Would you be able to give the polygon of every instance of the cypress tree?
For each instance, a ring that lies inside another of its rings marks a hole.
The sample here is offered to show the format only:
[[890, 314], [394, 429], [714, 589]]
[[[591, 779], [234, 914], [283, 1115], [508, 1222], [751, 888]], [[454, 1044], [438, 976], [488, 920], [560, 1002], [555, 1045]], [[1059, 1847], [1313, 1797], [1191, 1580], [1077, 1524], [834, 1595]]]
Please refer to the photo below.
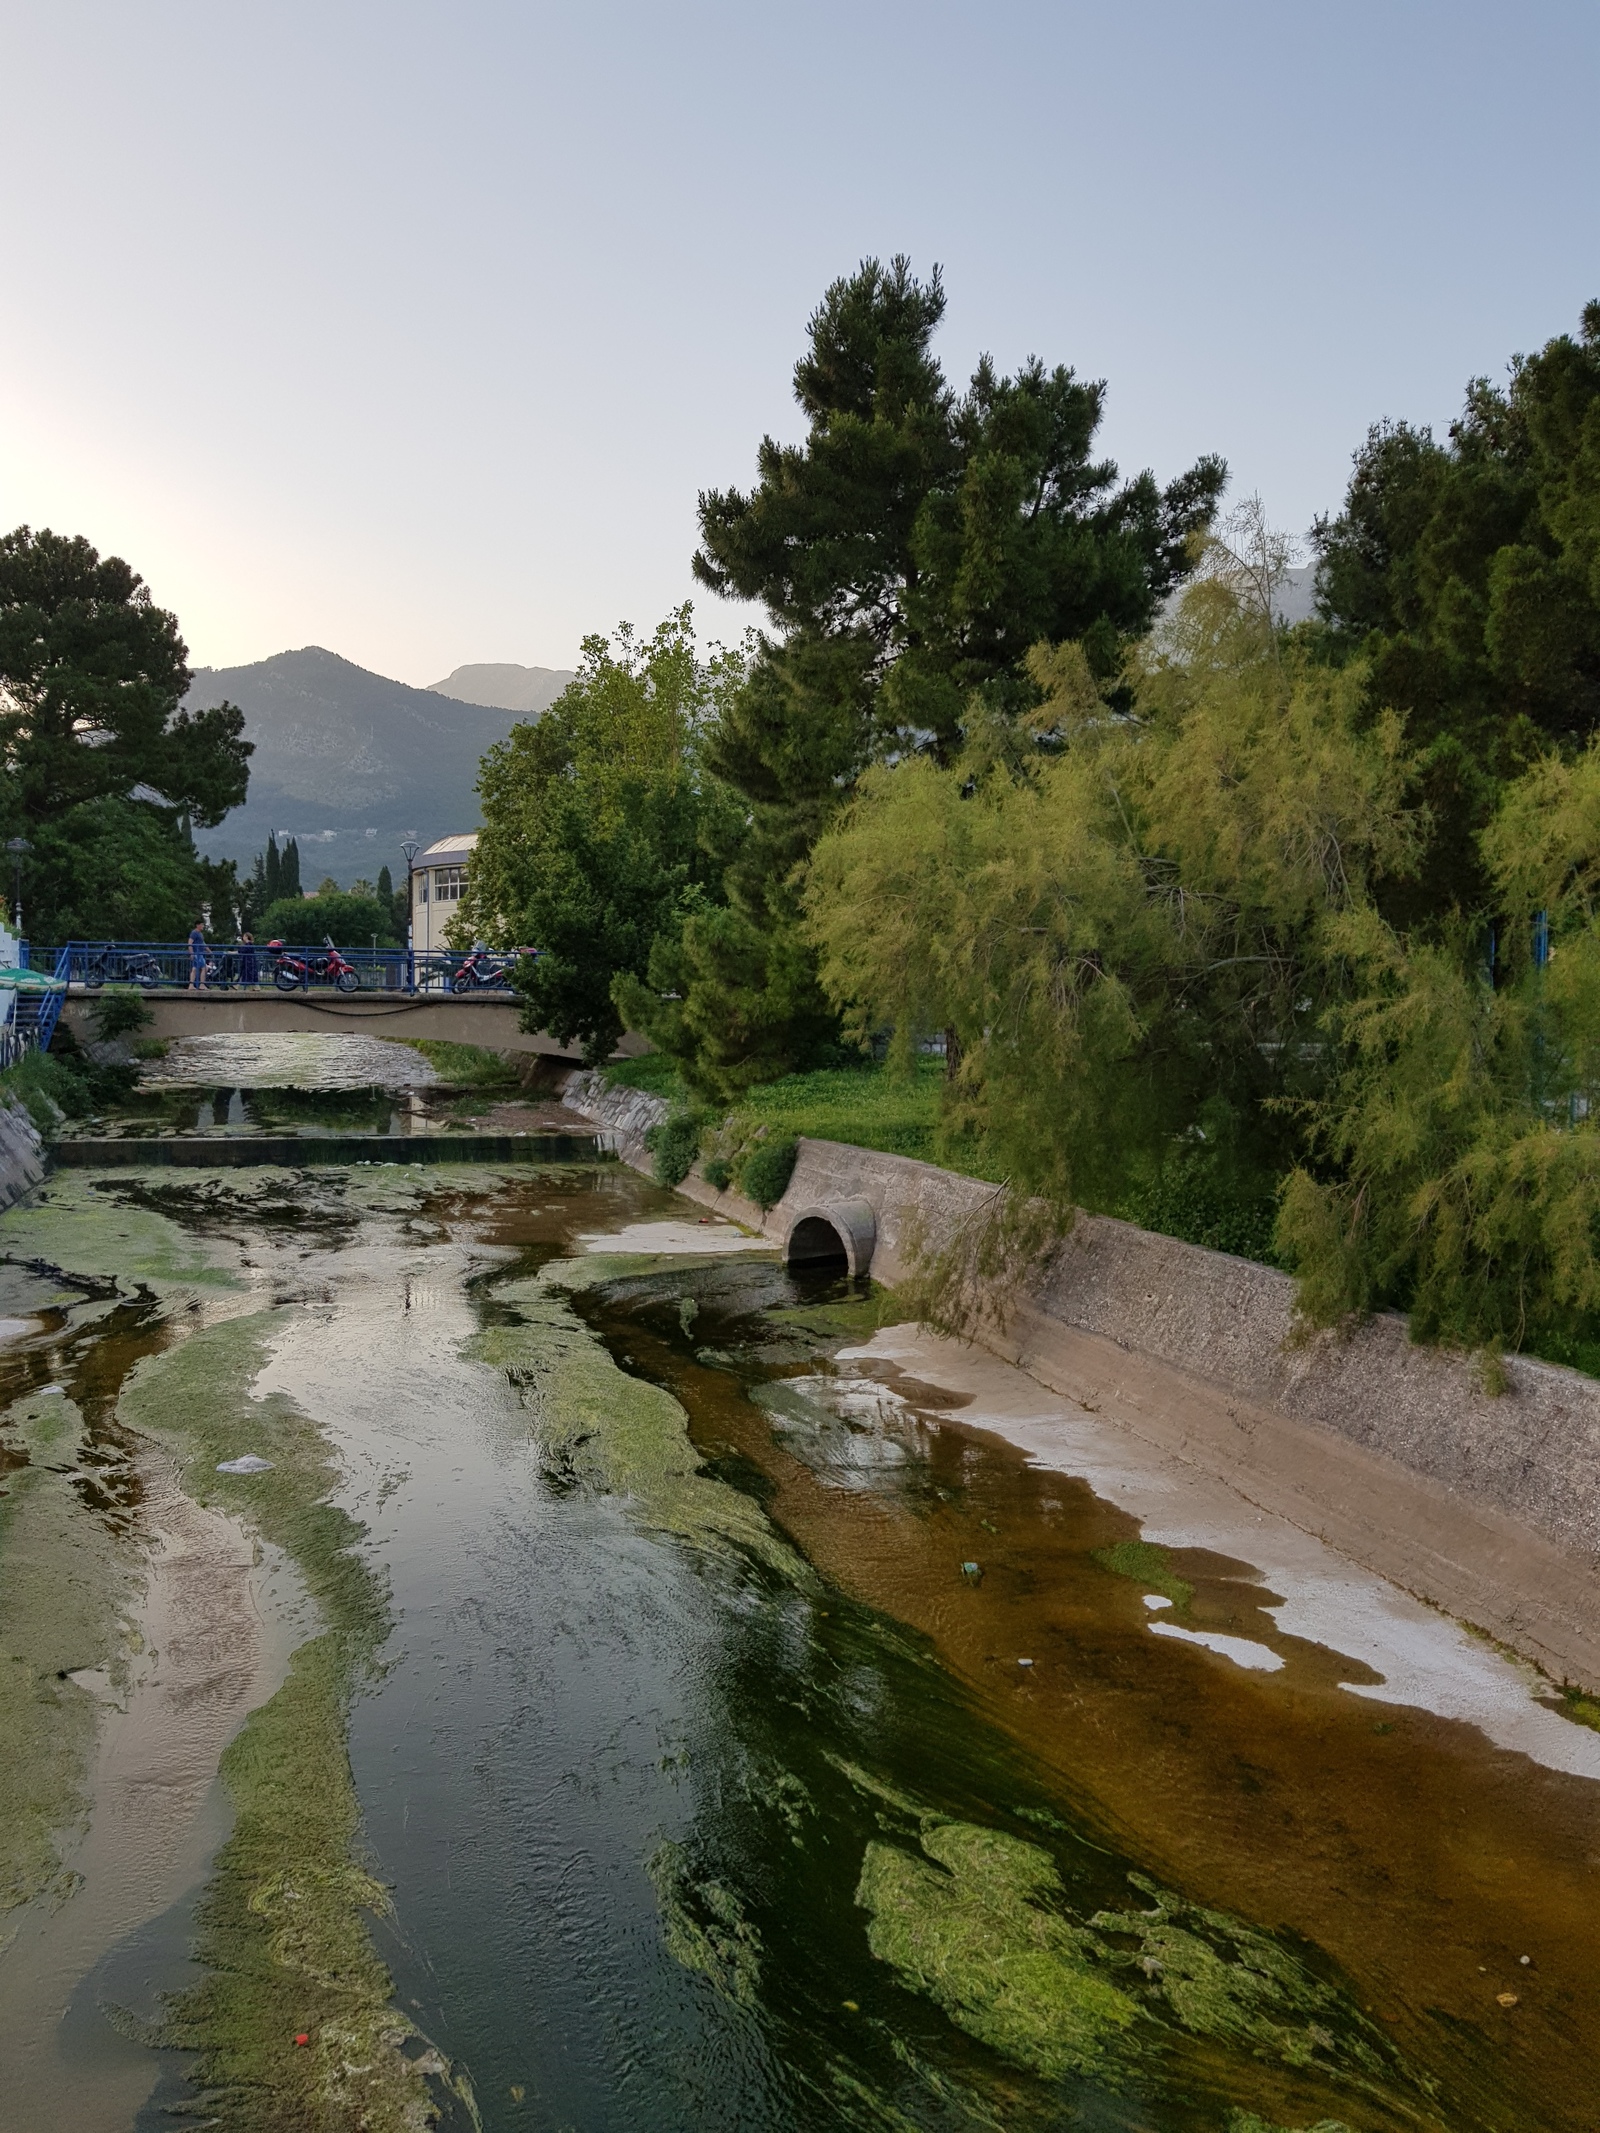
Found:
[[301, 896], [300, 857], [296, 838], [288, 838], [281, 856], [279, 895], [296, 897]]
[[280, 856], [274, 832], [269, 831], [269, 838], [263, 862], [265, 907], [269, 906], [277, 900], [282, 893], [282, 872]]

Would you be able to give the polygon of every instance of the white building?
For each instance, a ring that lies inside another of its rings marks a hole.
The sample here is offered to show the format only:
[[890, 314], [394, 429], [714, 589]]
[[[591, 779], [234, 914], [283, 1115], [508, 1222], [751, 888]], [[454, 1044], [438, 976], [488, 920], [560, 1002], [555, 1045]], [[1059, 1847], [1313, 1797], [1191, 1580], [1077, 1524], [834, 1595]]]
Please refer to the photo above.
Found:
[[448, 951], [444, 931], [457, 914], [471, 855], [478, 843], [477, 833], [443, 837], [415, 855], [410, 872], [411, 948], [418, 954]]

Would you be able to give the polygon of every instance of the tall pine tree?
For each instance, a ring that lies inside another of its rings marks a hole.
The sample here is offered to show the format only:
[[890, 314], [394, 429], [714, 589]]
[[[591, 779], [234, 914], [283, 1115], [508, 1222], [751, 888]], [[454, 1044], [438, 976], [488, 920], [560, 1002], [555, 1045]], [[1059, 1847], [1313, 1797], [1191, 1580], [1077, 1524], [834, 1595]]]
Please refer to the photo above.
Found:
[[813, 317], [793, 388], [808, 425], [803, 444], [761, 443], [755, 489], [702, 494], [696, 576], [716, 592], [764, 604], [772, 623], [746, 684], [721, 712], [706, 760], [742, 803], [724, 816], [736, 833], [722, 857], [726, 906], [690, 917], [677, 940], [661, 942], [646, 989], [631, 990], [628, 1011], [680, 1057], [691, 1081], [719, 1098], [808, 1061], [832, 1040], [836, 1026], [797, 928], [798, 879], [816, 839], [867, 764], [918, 752], [953, 760], [974, 718], [1008, 720], [1038, 700], [1025, 660], [1036, 643], [1081, 640], [1104, 676], [1187, 569], [1192, 535], [1207, 522], [1226, 481], [1222, 461], [1208, 457], [1163, 490], [1148, 473], [1120, 486], [1114, 463], [1090, 457], [1106, 388], [1034, 360], [1006, 379], [984, 358], [964, 395], [952, 391], [931, 348], [946, 302], [938, 270], [921, 283], [903, 256], [834, 282]]

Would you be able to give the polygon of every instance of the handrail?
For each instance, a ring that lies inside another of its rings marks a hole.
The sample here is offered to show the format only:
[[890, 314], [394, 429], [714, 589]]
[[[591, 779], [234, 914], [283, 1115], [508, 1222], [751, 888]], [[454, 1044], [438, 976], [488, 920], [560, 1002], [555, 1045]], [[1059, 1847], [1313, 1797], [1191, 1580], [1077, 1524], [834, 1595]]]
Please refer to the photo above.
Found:
[[[31, 961], [36, 968], [53, 953], [57, 975], [76, 987], [122, 984], [149, 990], [190, 987], [191, 957], [188, 942], [112, 940], [71, 940], [56, 950], [33, 946]], [[340, 948], [340, 954], [360, 975], [360, 989], [410, 994], [451, 990], [453, 979], [466, 960], [466, 951], [417, 951], [398, 948]], [[287, 943], [274, 955], [261, 943], [254, 944], [255, 988], [274, 989], [280, 958], [292, 958], [311, 963], [327, 954], [325, 942]], [[242, 943], [208, 947], [207, 989], [240, 990], [240, 959], [247, 951]], [[311, 975], [308, 989], [323, 989], [332, 981]], [[506, 983], [483, 989], [511, 991], [508, 964]]]

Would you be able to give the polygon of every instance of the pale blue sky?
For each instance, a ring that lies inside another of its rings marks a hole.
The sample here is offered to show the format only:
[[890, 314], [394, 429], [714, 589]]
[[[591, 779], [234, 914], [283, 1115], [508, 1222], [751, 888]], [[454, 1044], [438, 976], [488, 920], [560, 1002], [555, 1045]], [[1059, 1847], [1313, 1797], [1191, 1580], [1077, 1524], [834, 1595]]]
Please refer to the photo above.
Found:
[[[1110, 382], [1106, 448], [1165, 477], [1211, 449], [1293, 529], [1339, 501], [1351, 452], [1379, 415], [1448, 422], [1467, 379], [1566, 329], [1600, 288], [1600, 6], [1140, 4], [579, 5], [260, 0], [0, 0], [0, 91], [6, 173], [0, 224], [0, 520], [71, 529], [128, 556], [181, 617], [197, 662], [228, 664], [315, 641], [414, 683], [475, 659], [570, 664], [582, 635], [626, 616], [645, 626], [689, 592], [696, 490], [749, 479], [761, 431], [798, 433], [788, 376], [825, 283], [869, 252], [943, 263], [950, 299], [940, 352], [957, 381], [985, 348], [1006, 367], [1034, 352]], [[741, 617], [703, 596], [706, 632], [732, 634]]]

